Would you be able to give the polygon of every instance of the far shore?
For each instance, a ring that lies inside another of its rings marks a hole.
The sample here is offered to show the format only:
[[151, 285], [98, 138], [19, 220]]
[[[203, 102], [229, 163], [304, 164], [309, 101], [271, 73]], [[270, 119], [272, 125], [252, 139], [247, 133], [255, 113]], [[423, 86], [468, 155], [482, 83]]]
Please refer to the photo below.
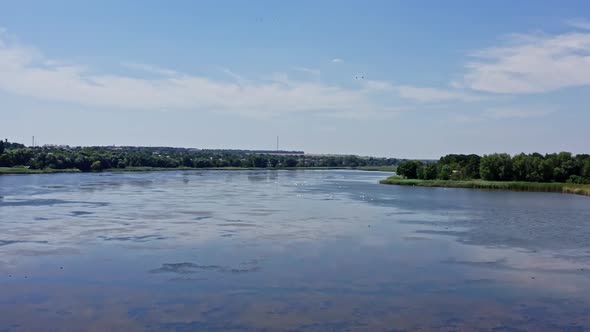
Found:
[[538, 192], [551, 192], [573, 194], [590, 196], [590, 185], [552, 182], [551, 183], [537, 182], [501, 181], [467, 180], [455, 181], [457, 180], [430, 180], [410, 179], [402, 178], [398, 176], [393, 176], [379, 182], [382, 184], [411, 186], [434, 187], [459, 188], [499, 190]]
[[396, 168], [395, 166], [363, 166], [361, 167], [278, 167], [274, 168], [238, 167], [222, 167], [204, 168], [182, 167], [171, 168], [155, 167], [137, 167], [115, 168], [104, 169], [99, 171], [92, 171], [84, 172], [76, 168], [72, 169], [33, 169], [22, 167], [0, 167], [0, 175], [7, 174], [43, 174], [66, 173], [90, 173], [113, 172], [140, 172], [163, 171], [202, 170], [340, 170], [358, 170], [371, 171], [394, 172]]

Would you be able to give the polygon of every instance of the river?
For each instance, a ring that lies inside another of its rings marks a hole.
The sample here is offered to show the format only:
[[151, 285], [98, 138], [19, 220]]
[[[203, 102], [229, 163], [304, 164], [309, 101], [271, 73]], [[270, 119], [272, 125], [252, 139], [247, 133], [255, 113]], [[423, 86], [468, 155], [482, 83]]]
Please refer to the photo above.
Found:
[[389, 173], [339, 170], [245, 171], [168, 171], [164, 172], [13, 175], [0, 175], [0, 331], [287, 331], [520, 330], [590, 330], [590, 197], [548, 193], [513, 192], [378, 185]]

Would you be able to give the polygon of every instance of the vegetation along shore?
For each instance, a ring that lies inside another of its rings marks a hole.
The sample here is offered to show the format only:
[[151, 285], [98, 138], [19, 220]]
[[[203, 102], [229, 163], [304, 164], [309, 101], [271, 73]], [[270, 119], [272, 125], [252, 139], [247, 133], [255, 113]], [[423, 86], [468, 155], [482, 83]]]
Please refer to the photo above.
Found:
[[0, 141], [0, 174], [28, 174], [68, 172], [131, 171], [190, 170], [195, 169], [221, 169], [225, 170], [240, 169], [358, 169], [378, 171], [395, 171], [397, 165], [405, 160], [393, 158], [364, 157], [352, 155], [308, 155], [301, 151], [226, 150], [208, 150], [166, 147], [137, 147], [133, 146], [117, 147], [112, 146], [82, 147], [56, 146], [27, 147], [22, 144], [5, 141]]
[[590, 155], [580, 154], [575, 156], [568, 152], [561, 152], [556, 154], [520, 154], [513, 156], [506, 154], [492, 154], [481, 157], [477, 155], [461, 155], [455, 154], [444, 156], [438, 162], [406, 161], [399, 164], [396, 175], [381, 181], [382, 184], [419, 186], [510, 190], [519, 191], [555, 192], [585, 195], [590, 196]]

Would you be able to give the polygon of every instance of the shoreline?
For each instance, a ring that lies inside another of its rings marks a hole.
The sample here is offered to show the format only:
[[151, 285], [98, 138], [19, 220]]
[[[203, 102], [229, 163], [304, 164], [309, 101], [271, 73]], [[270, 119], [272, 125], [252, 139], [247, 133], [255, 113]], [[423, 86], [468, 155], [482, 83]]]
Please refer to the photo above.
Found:
[[113, 168], [105, 169], [98, 171], [82, 171], [78, 169], [32, 169], [20, 167], [0, 167], [0, 176], [5, 175], [19, 175], [42, 174], [75, 173], [82, 173], [137, 172], [173, 171], [217, 170], [233, 171], [246, 170], [357, 170], [370, 171], [395, 172], [395, 166], [363, 166], [361, 167], [281, 167], [277, 168], [237, 167], [213, 167], [205, 168], [183, 167], [170, 168], [156, 167], [139, 167]]
[[510, 181], [495, 181], [473, 180], [433, 180], [405, 179], [394, 176], [380, 181], [381, 184], [394, 185], [431, 187], [452, 188], [495, 190], [520, 191], [525, 192], [549, 192], [590, 196], [590, 185], [563, 183], [526, 182]]

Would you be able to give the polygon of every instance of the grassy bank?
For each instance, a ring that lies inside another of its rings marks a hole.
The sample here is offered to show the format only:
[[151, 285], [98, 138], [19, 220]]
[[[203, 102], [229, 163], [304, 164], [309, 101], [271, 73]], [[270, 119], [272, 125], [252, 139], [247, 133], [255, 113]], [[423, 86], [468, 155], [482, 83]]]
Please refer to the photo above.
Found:
[[551, 192], [566, 193], [590, 196], [590, 185], [585, 185], [565, 183], [551, 183], [529, 182], [503, 181], [465, 180], [467, 181], [436, 180], [405, 179], [397, 176], [393, 176], [379, 182], [383, 184], [412, 186], [435, 187], [465, 188], [476, 189], [508, 190], [515, 191]]
[[395, 172], [397, 168], [397, 166], [360, 166], [360, 167], [353, 168], [355, 169], [369, 171], [374, 171], [391, 172]]
[[22, 167], [0, 167], [0, 175], [3, 174], [35, 174], [58, 173], [77, 173], [82, 172], [78, 169], [30, 169]]

